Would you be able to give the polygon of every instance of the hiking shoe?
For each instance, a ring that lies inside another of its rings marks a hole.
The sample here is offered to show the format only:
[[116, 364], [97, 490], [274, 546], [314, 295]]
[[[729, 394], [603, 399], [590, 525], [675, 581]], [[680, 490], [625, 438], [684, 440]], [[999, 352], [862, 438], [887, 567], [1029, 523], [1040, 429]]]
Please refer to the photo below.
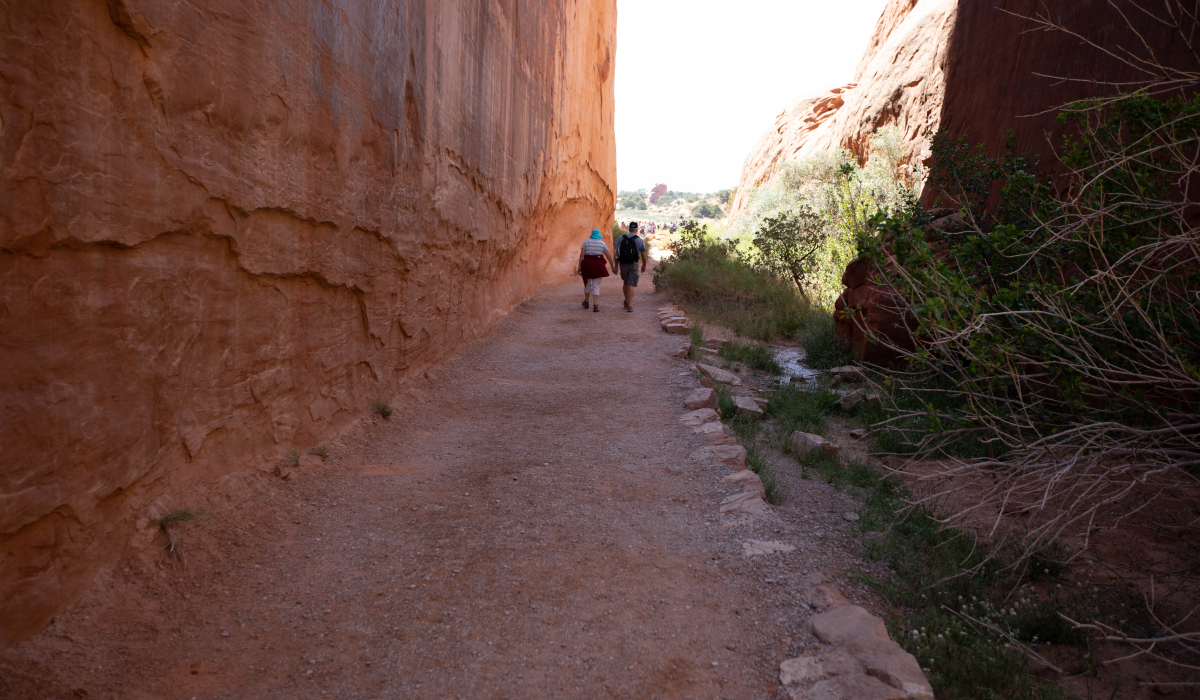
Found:
[[589, 308], [589, 301], [585, 299], [582, 303], [582, 308], [587, 309]]
[[632, 313], [633, 311], [634, 310], [632, 306], [628, 306], [628, 304], [625, 308], [626, 312]]
[[599, 312], [599, 305], [597, 304], [596, 303], [593, 307], [593, 312]]

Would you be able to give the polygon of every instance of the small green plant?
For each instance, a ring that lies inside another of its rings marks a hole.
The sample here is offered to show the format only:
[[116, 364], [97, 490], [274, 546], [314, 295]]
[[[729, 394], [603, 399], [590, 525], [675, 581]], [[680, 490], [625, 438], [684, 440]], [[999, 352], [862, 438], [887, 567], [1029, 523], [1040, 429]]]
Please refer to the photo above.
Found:
[[724, 343], [719, 351], [720, 356], [730, 360], [741, 362], [757, 369], [775, 374], [781, 374], [783, 369], [769, 348], [765, 346], [756, 344], [745, 344], [734, 341]]
[[190, 523], [196, 523], [207, 519], [208, 515], [202, 508], [185, 508], [172, 510], [163, 515], [158, 522], [160, 529], [163, 533], [166, 540], [166, 549], [168, 557], [171, 561], [178, 560], [182, 561], [184, 552], [181, 531], [183, 526]]
[[814, 369], [830, 369], [834, 367], [857, 364], [858, 360], [847, 345], [835, 336], [834, 320], [832, 315], [813, 316], [809, 323], [797, 331], [796, 338], [805, 351], [804, 363]]
[[300, 456], [298, 452], [294, 451], [284, 458], [284, 462], [287, 466], [294, 467], [299, 466], [300, 460]]
[[386, 420], [389, 419], [392, 414], [393, 410], [388, 403], [380, 401], [374, 401], [372, 404], [372, 412], [380, 416]]
[[729, 393], [727, 389], [721, 388], [719, 384], [715, 390], [718, 398], [718, 412], [724, 421], [732, 420], [736, 414], [736, 406], [733, 396]]
[[324, 443], [311, 448], [306, 452], [310, 455], [317, 456], [323, 461], [327, 459], [329, 452], [327, 447]]

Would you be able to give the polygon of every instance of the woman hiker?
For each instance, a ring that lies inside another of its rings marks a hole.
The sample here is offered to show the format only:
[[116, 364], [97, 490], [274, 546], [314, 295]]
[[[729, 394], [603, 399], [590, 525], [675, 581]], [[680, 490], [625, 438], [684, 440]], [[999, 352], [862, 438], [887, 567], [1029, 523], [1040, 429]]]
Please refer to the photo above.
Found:
[[595, 313], [599, 311], [600, 280], [609, 275], [608, 267], [616, 268], [615, 263], [599, 229], [593, 229], [590, 237], [582, 243], [579, 261], [579, 268], [585, 287], [585, 296], [581, 306], [585, 309], [589, 308], [589, 300]]

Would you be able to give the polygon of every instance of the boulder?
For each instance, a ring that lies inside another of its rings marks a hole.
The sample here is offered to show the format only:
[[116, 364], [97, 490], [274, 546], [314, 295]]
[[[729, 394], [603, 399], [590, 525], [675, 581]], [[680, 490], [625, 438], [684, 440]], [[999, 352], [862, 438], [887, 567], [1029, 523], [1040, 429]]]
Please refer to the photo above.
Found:
[[856, 389], [842, 394], [839, 403], [843, 410], [850, 410], [864, 399], [867, 392], [863, 389]]
[[702, 387], [712, 388], [716, 388], [716, 383], [710, 378], [706, 376], [702, 376], [699, 381]]
[[764, 416], [764, 410], [754, 398], [743, 396], [736, 396], [734, 399], [737, 415], [747, 415], [757, 419], [762, 419]]
[[660, 197], [662, 197], [669, 189], [667, 185], [658, 182], [650, 191], [648, 199], [650, 204], [656, 203]]
[[889, 639], [884, 623], [881, 619], [872, 615], [861, 606], [852, 605], [842, 607], [817, 615], [810, 619], [808, 626], [810, 632], [819, 640], [828, 644], [840, 644], [865, 635], [873, 635], [885, 639]]
[[863, 440], [869, 432], [865, 429], [860, 428], [849, 431], [848, 435], [852, 438], [856, 440]]
[[716, 409], [718, 405], [718, 398], [716, 392], [711, 388], [702, 388], [695, 389], [684, 401], [685, 408], [690, 410], [707, 409]]
[[780, 665], [780, 679], [792, 698], [863, 700], [934, 700], [932, 689], [915, 658], [906, 652], [895, 641], [868, 633], [848, 641], [828, 653], [785, 660]]
[[720, 368], [705, 364], [700, 363], [696, 365], [699, 372], [717, 382], [738, 386], [742, 384], [742, 380], [738, 376], [733, 373]]
[[817, 450], [821, 451], [830, 456], [837, 454], [840, 448], [835, 444], [818, 435], [796, 431], [789, 437], [789, 445], [796, 455], [801, 456], [807, 455], [810, 451]]
[[[905, 352], [915, 349], [915, 319], [904, 312], [904, 302], [897, 292], [890, 287], [872, 282], [867, 282], [854, 287], [845, 289], [835, 302], [834, 317], [835, 336], [848, 347], [859, 360], [874, 364], [885, 365], [894, 364]], [[849, 264], [854, 265], [859, 258]]]

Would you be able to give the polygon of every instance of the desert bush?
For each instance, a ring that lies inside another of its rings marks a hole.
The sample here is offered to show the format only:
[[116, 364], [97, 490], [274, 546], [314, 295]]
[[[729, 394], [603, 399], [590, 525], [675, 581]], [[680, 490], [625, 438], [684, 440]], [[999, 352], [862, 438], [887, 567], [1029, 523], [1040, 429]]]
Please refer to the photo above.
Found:
[[718, 206], [705, 201], [702, 201], [693, 208], [691, 212], [692, 216], [699, 218], [707, 218], [714, 219], [723, 217], [724, 213]]
[[[739, 216], [735, 226], [738, 233], [761, 236], [769, 221], [795, 216], [805, 223], [805, 230], [809, 229], [814, 215], [823, 227], [824, 239], [810, 260], [811, 269], [804, 279], [807, 292], [817, 304], [829, 308], [841, 292], [840, 281], [846, 264], [858, 254], [858, 239], [867, 233], [871, 216], [880, 211], [893, 211], [911, 199], [919, 182], [907, 180], [899, 174], [903, 156], [902, 135], [896, 128], [891, 127], [877, 130], [871, 139], [871, 157], [865, 167], [860, 167], [855, 157], [847, 151], [821, 153], [797, 162], [786, 163], [768, 183], [755, 189], [750, 195], [748, 212]], [[779, 265], [769, 252], [758, 260], [769, 268]]]
[[709, 233], [709, 227], [688, 221], [678, 231], [678, 239], [668, 247], [674, 255], [659, 264], [655, 271], [655, 286], [668, 291], [677, 301], [691, 307], [693, 315], [729, 328], [739, 335], [766, 342], [784, 338], [793, 338], [816, 316], [829, 314], [816, 308], [799, 294], [792, 283], [773, 277], [770, 273], [753, 265], [738, 253], [734, 242], [717, 238]]
[[380, 416], [386, 420], [389, 419], [393, 412], [393, 410], [388, 403], [379, 400], [372, 402], [372, 412], [375, 414]]

